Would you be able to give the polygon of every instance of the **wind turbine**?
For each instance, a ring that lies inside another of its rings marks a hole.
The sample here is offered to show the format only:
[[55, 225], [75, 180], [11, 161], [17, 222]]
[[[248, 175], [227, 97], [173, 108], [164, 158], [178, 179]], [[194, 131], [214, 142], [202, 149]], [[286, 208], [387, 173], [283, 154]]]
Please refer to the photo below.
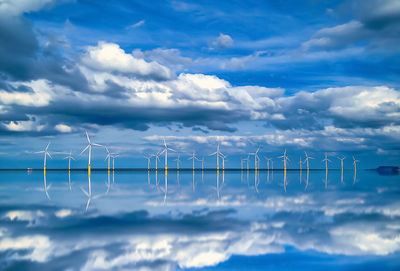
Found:
[[179, 166], [181, 162], [180, 158], [180, 154], [178, 154], [177, 157], [177, 159], [173, 160], [177, 162], [177, 171], [179, 171]]
[[343, 184], [343, 162], [346, 157], [344, 156], [342, 157], [337, 157], [337, 160], [338, 158], [341, 162], [341, 181]]
[[199, 160], [202, 164], [202, 171], [204, 171], [204, 158], [203, 156], [201, 160]]
[[105, 158], [105, 160], [108, 160], [108, 174], [110, 174], [110, 165], [111, 153], [108, 148], [107, 146], [104, 146], [106, 150], [107, 154]]
[[88, 200], [86, 209], [86, 211], [89, 206], [92, 197], [91, 188], [91, 156], [92, 146], [102, 146], [102, 145], [92, 142], [91, 142], [88, 134], [87, 131], [85, 131], [88, 142], [88, 145], [84, 148], [80, 154], [80, 155], [84, 153], [87, 149], [88, 151], [88, 189], [89, 187], [88, 191], [84, 190], [81, 186], [81, 190], [85, 193], [84, 194], [88, 196], [89, 199]]
[[195, 170], [195, 160], [202, 161], [200, 160], [195, 156], [195, 152], [193, 150], [193, 153], [191, 157], [187, 159], [189, 160], [193, 160], [192, 164], [193, 162], [193, 174]]
[[144, 156], [145, 159], [147, 159], [148, 165], [148, 171], [150, 171], [150, 166], [151, 158], [155, 155], [147, 155], [149, 156]]
[[243, 171], [243, 163], [244, 163], [246, 159], [241, 159], [241, 171]]
[[309, 180], [309, 159], [315, 159], [312, 157], [308, 156], [307, 152], [305, 150], [304, 152], [306, 157], [303, 163], [306, 163], [307, 165], [307, 173], [306, 184], [305, 189], [307, 189]]
[[164, 147], [164, 149], [158, 154], [160, 155], [164, 153], [165, 153], [165, 171], [167, 171], [167, 164], [168, 154], [168, 150], [175, 152], [176, 152], [176, 151], [168, 147], [167, 146], [165, 139], [163, 139]]
[[[88, 131], [85, 131], [88, 143], [88, 145], [84, 148], [80, 154], [81, 156], [87, 149], [88, 151], [88, 175], [92, 174], [91, 173], [91, 156], [92, 148], [93, 146], [97, 146], [102, 147], [102, 145], [92, 142], [91, 141], [87, 132]], [[89, 186], [89, 191], [90, 189], [90, 184]]]
[[268, 173], [270, 168], [269, 166], [270, 160], [271, 162], [271, 166], [272, 164], [271, 170], [273, 170], [273, 159], [271, 158], [265, 157], [264, 155], [264, 157], [267, 161], [267, 167]]
[[286, 152], [286, 148], [284, 151], [284, 154], [281, 156], [277, 158], [282, 158], [284, 163], [284, 189], [286, 193], [287, 180], [286, 177], [287, 165], [287, 161], [289, 161], [291, 160], [287, 157]]
[[72, 156], [72, 149], [69, 154], [63, 159], [68, 159], [68, 171], [69, 183], [69, 187], [70, 191], [72, 189], [71, 186], [70, 176], [71, 164], [71, 159], [74, 160], [75, 160]]
[[305, 157], [304, 163], [308, 164], [307, 165], [307, 173], [309, 170], [309, 159], [315, 159], [313, 157], [309, 156], [308, 155], [305, 151], [305, 153], [306, 159]]
[[249, 153], [249, 157], [250, 155], [254, 155], [255, 167], [255, 172], [257, 172], [257, 164], [258, 166], [257, 160], [261, 160], [260, 159], [258, 155], [258, 153], [260, 149], [260, 148], [259, 146], [255, 153]]
[[217, 146], [217, 151], [209, 155], [210, 156], [216, 155], [217, 169], [218, 172], [219, 170], [219, 158], [223, 156], [220, 155], [224, 155], [220, 152], [220, 147], [218, 143]]
[[114, 174], [115, 166], [115, 158], [119, 157], [119, 154], [115, 153], [111, 153], [110, 155], [112, 159], [112, 166], [113, 172]]
[[328, 156], [326, 152], [325, 153], [325, 158], [321, 161], [326, 163], [325, 164], [326, 168], [325, 167], [327, 173], [328, 169], [328, 160], [330, 162], [332, 161], [328, 159]]
[[44, 153], [44, 165], [43, 170], [44, 168], [44, 174], [46, 174], [46, 164], [47, 156], [49, 156], [52, 160], [52, 158], [49, 152], [48, 151], [48, 147], [49, 149], [50, 142], [49, 142], [44, 150], [36, 152], [34, 153]]
[[357, 164], [359, 161], [360, 160], [356, 160], [354, 156], [352, 156], [353, 160], [354, 172], [354, 179], [353, 183], [357, 182], [356, 181], [357, 168]]
[[269, 178], [270, 164], [270, 160], [272, 163], [272, 170], [273, 168], [273, 162], [272, 158], [269, 158], [265, 156], [264, 157], [267, 161], [267, 182], [269, 182]]
[[115, 158], [119, 156], [119, 154], [115, 153], [111, 153], [110, 155], [112, 159], [112, 166], [113, 184], [115, 183], [114, 175], [115, 167]]
[[301, 185], [302, 177], [302, 162], [303, 164], [302, 159], [300, 155], [299, 159], [299, 163], [300, 175], [300, 183]]
[[286, 152], [286, 148], [284, 151], [284, 154], [281, 156], [277, 158], [282, 158], [284, 163], [284, 174], [286, 174], [287, 165], [287, 161], [289, 161], [291, 160], [287, 157]]
[[69, 154], [63, 159], [68, 159], [68, 171], [70, 174], [71, 166], [71, 159], [74, 160], [75, 160], [72, 155], [72, 149]]
[[222, 167], [224, 172], [225, 157], [226, 158], [229, 156], [226, 156], [221, 153], [222, 163]]
[[44, 153], [44, 165], [43, 169], [44, 183], [44, 188], [46, 196], [50, 201], [50, 195], [49, 197], [48, 190], [50, 189], [51, 185], [47, 186], [46, 175], [46, 164], [47, 156], [49, 156], [52, 160], [52, 158], [49, 152], [48, 151], [48, 147], [49, 149], [50, 142], [49, 142], [44, 150], [42, 151], [34, 152], [37, 153]]
[[160, 159], [159, 160], [160, 153], [156, 153], [152, 155], [155, 156], [155, 166], [156, 164], [155, 169], [157, 173], [158, 167], [158, 162]]
[[326, 172], [325, 184], [325, 188], [327, 187], [327, 183], [328, 167], [328, 161], [330, 162], [332, 161], [328, 159], [328, 156], [326, 152], [325, 153], [325, 158], [321, 161], [324, 162], [325, 162]]

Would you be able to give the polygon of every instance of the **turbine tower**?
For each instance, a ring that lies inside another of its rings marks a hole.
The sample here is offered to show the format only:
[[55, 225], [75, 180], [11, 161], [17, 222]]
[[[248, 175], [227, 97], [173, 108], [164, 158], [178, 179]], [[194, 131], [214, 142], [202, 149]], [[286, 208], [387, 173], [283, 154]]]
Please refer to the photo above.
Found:
[[111, 153], [110, 155], [112, 159], [112, 165], [113, 173], [114, 175], [115, 165], [115, 158], [120, 156], [118, 155], [120, 154], [115, 153]]
[[71, 159], [74, 160], [75, 160], [72, 155], [72, 149], [69, 154], [63, 159], [68, 159], [68, 171], [70, 175], [71, 165]]
[[308, 156], [307, 152], [305, 150], [304, 152], [306, 157], [303, 163], [306, 163], [307, 165], [307, 172], [306, 183], [305, 190], [307, 189], [309, 181], [309, 159], [315, 159], [312, 157]]
[[164, 147], [164, 149], [158, 154], [160, 155], [164, 153], [165, 153], [165, 171], [167, 171], [167, 166], [168, 154], [168, 150], [175, 152], [176, 152], [176, 151], [168, 147], [167, 146], [165, 139], [163, 139]]
[[284, 174], [286, 174], [287, 166], [287, 162], [291, 160], [287, 157], [286, 152], [286, 148], [284, 151], [284, 154], [281, 156], [277, 158], [282, 158], [284, 163]]
[[271, 158], [265, 157], [264, 155], [264, 157], [267, 161], [267, 170], [268, 172], [270, 168], [269, 164], [270, 166], [270, 160], [272, 164], [272, 171], [273, 169], [273, 159]]
[[144, 156], [145, 159], [147, 159], [148, 165], [148, 172], [150, 170], [150, 166], [151, 158], [155, 155], [147, 155], [149, 156]]
[[87, 149], [88, 151], [88, 189], [89, 187], [88, 192], [86, 191], [82, 188], [80, 189], [90, 198], [88, 199], [87, 208], [88, 208], [92, 196], [91, 191], [91, 156], [92, 146], [102, 146], [102, 145], [92, 142], [91, 142], [88, 134], [86, 130], [86, 136], [88, 141], [88, 145], [84, 148], [80, 154], [80, 155], [84, 153]]
[[158, 166], [158, 162], [160, 159], [159, 158], [160, 154], [158, 153], [156, 153], [152, 156], [155, 156], [155, 170], [157, 174]]
[[225, 160], [228, 156], [226, 156], [221, 153], [222, 163], [222, 168], [224, 172], [224, 168]]
[[354, 178], [353, 183], [357, 182], [356, 181], [357, 168], [357, 164], [359, 161], [360, 160], [356, 160], [354, 156], [352, 156], [353, 160], [354, 172]]
[[255, 172], [257, 172], [258, 164], [258, 160], [260, 160], [259, 155], [258, 157], [258, 153], [260, 149], [260, 148], [259, 146], [255, 153], [249, 153], [249, 157], [250, 155], [254, 155], [255, 168]]
[[[84, 148], [80, 154], [80, 155], [84, 153], [87, 149], [88, 151], [88, 173], [89, 177], [91, 173], [91, 158], [92, 148], [93, 146], [97, 146], [102, 147], [102, 145], [92, 142], [91, 141], [87, 132], [88, 131], [85, 131], [88, 143], [88, 145]], [[90, 191], [90, 188], [89, 189]]]
[[44, 169], [44, 174], [46, 174], [46, 166], [47, 156], [49, 156], [52, 160], [52, 158], [49, 152], [48, 151], [48, 147], [49, 149], [50, 142], [49, 142], [44, 150], [36, 152], [34, 153], [44, 153], [44, 164], [43, 171]]
[[107, 154], [105, 158], [105, 160], [108, 160], [108, 174], [110, 174], [110, 165], [111, 153], [108, 148], [107, 146], [104, 146], [106, 150]]
[[189, 160], [193, 160], [192, 165], [193, 163], [193, 174], [195, 170], [195, 160], [202, 161], [195, 156], [195, 152], [193, 150], [193, 153], [191, 157], [187, 159]]
[[180, 154], [178, 154], [177, 157], [177, 159], [173, 160], [177, 162], [177, 171], [179, 171], [179, 166], [181, 162], [180, 158]]
[[325, 158], [321, 161], [326, 163], [325, 164], [326, 168], [325, 167], [327, 173], [328, 169], [328, 160], [330, 162], [332, 161], [328, 159], [328, 156], [326, 152], [325, 153]]
[[216, 155], [217, 171], [219, 171], [219, 158], [222, 157], [223, 154], [220, 151], [220, 147], [218, 143], [217, 147], [217, 151], [209, 155], [210, 156]]
[[307, 156], [309, 155], [305, 152], [304, 152], [306, 157], [304, 161], [305, 164], [306, 162], [307, 166], [307, 172], [309, 172], [309, 159], [315, 159], [313, 157]]
[[337, 157], [337, 160], [338, 158], [341, 162], [341, 181], [343, 184], [343, 170], [344, 172], [343, 166], [343, 162], [346, 157], [344, 156], [342, 157]]
[[344, 156], [342, 157], [337, 157], [337, 160], [338, 158], [341, 162], [341, 172], [343, 172], [343, 162], [346, 157]]
[[321, 161], [324, 162], [325, 162], [325, 165], [326, 169], [325, 167], [326, 172], [325, 170], [326, 174], [325, 183], [325, 188], [327, 188], [327, 184], [328, 168], [328, 161], [331, 162], [328, 158], [328, 156], [326, 152], [325, 153], [325, 158]]

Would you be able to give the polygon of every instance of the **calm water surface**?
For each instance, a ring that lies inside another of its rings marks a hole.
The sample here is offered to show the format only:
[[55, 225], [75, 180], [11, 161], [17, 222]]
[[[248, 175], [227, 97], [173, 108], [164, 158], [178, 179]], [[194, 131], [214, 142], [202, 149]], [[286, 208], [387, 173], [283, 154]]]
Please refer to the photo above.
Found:
[[88, 177], [86, 172], [48, 172], [44, 177], [42, 172], [0, 172], [0, 270], [400, 270], [400, 176], [382, 176], [370, 171], [359, 171], [354, 182], [353, 171], [345, 171], [343, 176], [337, 171], [329, 172], [327, 179], [324, 171], [310, 173], [307, 180], [306, 172], [289, 172], [285, 180], [283, 172], [262, 172], [257, 176], [252, 172], [228, 172], [217, 174], [213, 172], [180, 172], [157, 173], [137, 172], [120, 172], [109, 175], [105, 172], [93, 172], [91, 178], [91, 197], [88, 197]]

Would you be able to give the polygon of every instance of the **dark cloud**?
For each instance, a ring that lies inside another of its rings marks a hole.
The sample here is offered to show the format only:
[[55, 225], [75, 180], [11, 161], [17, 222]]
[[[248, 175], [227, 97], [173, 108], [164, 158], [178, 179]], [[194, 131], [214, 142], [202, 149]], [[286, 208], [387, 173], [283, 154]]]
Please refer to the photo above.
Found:
[[311, 39], [303, 44], [304, 48], [309, 49], [340, 50], [347, 47], [360, 46], [379, 53], [394, 54], [398, 53], [398, 46], [400, 34], [400, 8], [397, 0], [369, 0], [365, 1], [359, 0], [351, 0], [346, 1], [337, 8], [336, 13], [340, 15], [346, 14], [350, 21], [333, 27], [323, 28], [316, 32]]
[[20, 79], [25, 80], [30, 78], [31, 68], [39, 48], [39, 44], [30, 22], [24, 18], [0, 16], [0, 40], [3, 40], [0, 44], [0, 71], [10, 76], [15, 79]]

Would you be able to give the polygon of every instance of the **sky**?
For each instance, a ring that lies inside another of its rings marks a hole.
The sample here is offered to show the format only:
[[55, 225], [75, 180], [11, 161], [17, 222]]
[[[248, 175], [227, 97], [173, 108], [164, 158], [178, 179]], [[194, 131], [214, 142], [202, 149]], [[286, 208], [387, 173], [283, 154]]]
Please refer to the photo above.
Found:
[[[262, 156], [274, 157], [278, 166], [283, 163], [276, 158], [286, 148], [292, 161], [288, 166], [294, 168], [305, 150], [314, 157], [311, 167], [321, 168], [324, 151], [330, 156], [332, 167], [339, 167], [338, 155], [346, 155], [345, 166], [351, 167], [351, 156], [355, 154], [362, 168], [374, 168], [381, 165], [399, 165], [400, 157], [400, 64], [400, 2], [396, 0], [300, 1], [135, 1], [1, 0], [0, 6], [0, 167], [42, 167], [42, 157], [32, 152], [43, 150], [48, 142], [54, 159], [48, 162], [48, 168], [65, 166], [64, 154], [56, 152], [72, 152], [77, 159], [73, 166], [84, 167], [88, 156], [77, 156], [86, 145], [85, 129], [95, 142], [109, 146], [111, 151], [120, 153], [119, 167], [143, 167], [147, 164], [142, 155], [160, 151], [164, 137], [170, 146], [187, 158], [194, 150], [201, 157], [206, 157], [209, 167], [216, 163], [208, 156], [220, 142], [222, 151], [228, 156], [227, 167], [239, 167], [241, 158], [261, 147]], [[94, 150], [94, 167], [104, 167], [105, 151], [101, 148]], [[183, 166], [191, 166], [185, 157]]]

